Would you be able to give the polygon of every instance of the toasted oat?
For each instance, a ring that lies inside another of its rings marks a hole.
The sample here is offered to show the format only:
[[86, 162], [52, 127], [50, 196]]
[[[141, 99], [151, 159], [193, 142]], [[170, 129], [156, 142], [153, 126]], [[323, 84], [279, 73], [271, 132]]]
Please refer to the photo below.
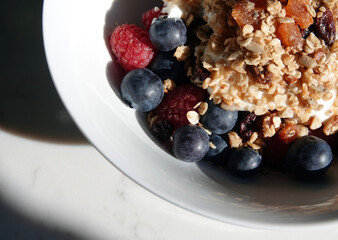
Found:
[[263, 149], [261, 148], [264, 147], [255, 143], [251, 142], [250, 143], [249, 141], [244, 144], [247, 145], [254, 149], [255, 150]]
[[198, 113], [196, 111], [192, 110], [190, 111], [188, 111], [186, 115], [186, 116], [188, 120], [191, 124], [196, 125], [199, 121], [200, 117]]
[[198, 112], [201, 116], [205, 114], [207, 112], [208, 108], [208, 104], [206, 102], [202, 102], [199, 106], [198, 108]]
[[158, 114], [157, 116], [156, 114], [155, 116], [153, 116], [148, 119], [149, 123], [149, 125], [151, 128], [154, 124], [159, 118]]
[[254, 143], [258, 138], [258, 133], [257, 132], [253, 132], [249, 140], [250, 143]]
[[218, 148], [211, 142], [209, 142], [209, 146], [214, 149]]

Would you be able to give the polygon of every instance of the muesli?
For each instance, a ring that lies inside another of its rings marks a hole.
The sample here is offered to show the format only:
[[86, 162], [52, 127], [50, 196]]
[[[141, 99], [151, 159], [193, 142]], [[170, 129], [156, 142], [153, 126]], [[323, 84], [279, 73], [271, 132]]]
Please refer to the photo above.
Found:
[[174, 155], [179, 159], [190, 162], [195, 162], [204, 158], [224, 165], [234, 174], [247, 176], [257, 172], [262, 165], [279, 166], [299, 175], [313, 177], [321, 174], [329, 168], [333, 158], [332, 150], [336, 150], [338, 125], [338, 43], [336, 39], [338, 12], [338, 0], [245, 0], [241, 1], [229, 0], [164, 0], [164, 5], [147, 11], [142, 17], [144, 28], [126, 24], [117, 27], [112, 34], [110, 41], [113, 52], [125, 70], [129, 71], [122, 82], [121, 90], [124, 100], [131, 106], [141, 111], [148, 112], [150, 128], [159, 139], [172, 141]]

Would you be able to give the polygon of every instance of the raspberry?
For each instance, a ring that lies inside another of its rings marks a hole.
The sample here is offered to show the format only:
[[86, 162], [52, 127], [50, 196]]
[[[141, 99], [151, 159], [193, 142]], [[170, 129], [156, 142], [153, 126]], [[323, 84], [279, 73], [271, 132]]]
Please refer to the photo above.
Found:
[[183, 85], [179, 86], [172, 91], [165, 95], [161, 103], [154, 111], [155, 114], [159, 116], [159, 120], [165, 121], [166, 120], [172, 124], [175, 130], [184, 125], [190, 124], [186, 116], [187, 112], [193, 110], [195, 105], [205, 99], [205, 90], [196, 86], [191, 84], [186, 84], [188, 85]]
[[153, 58], [155, 54], [155, 49], [149, 39], [148, 31], [135, 25], [124, 24], [115, 28], [111, 36], [110, 41], [110, 46], [118, 61], [125, 70], [128, 71], [138, 68], [145, 68], [150, 62]]
[[154, 18], [157, 18], [161, 15], [166, 15], [160, 11], [162, 11], [162, 8], [155, 7], [149, 10], [144, 13], [143, 12], [142, 18], [142, 22], [145, 28], [145, 29], [149, 30], [149, 29]]

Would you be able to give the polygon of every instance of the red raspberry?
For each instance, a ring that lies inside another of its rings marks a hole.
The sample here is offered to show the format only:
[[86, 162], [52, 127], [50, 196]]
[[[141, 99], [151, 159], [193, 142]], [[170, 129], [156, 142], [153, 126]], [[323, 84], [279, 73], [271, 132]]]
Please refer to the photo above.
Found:
[[166, 15], [160, 11], [162, 11], [162, 8], [155, 7], [149, 10], [144, 13], [143, 12], [142, 18], [142, 22], [144, 26], [148, 31], [154, 18], [158, 18], [161, 15]]
[[125, 70], [128, 71], [138, 68], [145, 68], [150, 62], [153, 58], [155, 54], [155, 49], [152, 44], [149, 38], [148, 31], [135, 25], [124, 24], [115, 28], [111, 36], [110, 41], [110, 46], [118, 61]]
[[189, 122], [186, 116], [187, 112], [193, 110], [194, 106], [205, 99], [205, 90], [196, 86], [192, 84], [188, 84], [186, 85], [181, 85], [176, 88], [164, 96], [164, 97], [161, 103], [154, 111], [155, 114], [159, 116], [159, 120], [165, 121], [165, 120], [171, 123], [176, 130], [181, 126], [189, 124]]

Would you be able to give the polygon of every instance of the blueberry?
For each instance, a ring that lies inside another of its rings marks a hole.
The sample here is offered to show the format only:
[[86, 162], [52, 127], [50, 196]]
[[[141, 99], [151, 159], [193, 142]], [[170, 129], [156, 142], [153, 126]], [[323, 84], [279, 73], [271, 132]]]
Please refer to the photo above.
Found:
[[184, 67], [184, 63], [183, 61], [179, 61], [173, 56], [175, 52], [169, 51], [171, 52], [162, 52], [158, 53], [154, 59], [151, 62], [148, 67], [149, 69], [159, 76], [162, 80], [163, 81], [167, 79], [171, 79], [177, 84], [184, 82], [187, 78]]
[[136, 69], [127, 73], [123, 79], [121, 85], [121, 92], [123, 100], [131, 107], [136, 109], [142, 112], [147, 112], [152, 110], [159, 105], [162, 100], [164, 95], [164, 91], [163, 84], [161, 80], [158, 76], [148, 69]]
[[214, 146], [215, 147], [210, 147], [209, 150], [205, 156], [206, 157], [211, 157], [215, 156], [219, 154], [228, 146], [226, 142], [221, 136], [214, 134], [213, 133], [210, 137], [210, 141]]
[[149, 30], [149, 36], [151, 41], [155, 47], [159, 50], [163, 52], [174, 50], [177, 47], [186, 43], [187, 37], [187, 29], [182, 19], [178, 18], [158, 18], [153, 21]]
[[200, 127], [193, 125], [184, 125], [175, 131], [173, 138], [173, 151], [175, 156], [179, 159], [188, 162], [196, 162], [202, 159], [209, 150], [209, 137], [205, 130]]
[[203, 125], [214, 133], [219, 134], [223, 134], [228, 132], [232, 130], [235, 125], [238, 118], [238, 112], [236, 111], [229, 111], [225, 110], [220, 107], [215, 105], [212, 101], [208, 101], [208, 109], [206, 113], [201, 117], [201, 121]]
[[256, 151], [253, 149], [249, 147], [242, 147], [237, 149], [230, 155], [230, 156], [227, 163], [227, 167], [229, 171], [238, 176], [245, 177], [252, 176], [256, 174], [259, 170], [262, 162], [262, 158], [260, 154]]
[[330, 146], [323, 140], [317, 137], [313, 136], [305, 136], [296, 140], [290, 147], [287, 152], [285, 162], [286, 168], [289, 172], [297, 177], [302, 178], [315, 177], [323, 175], [328, 169], [331, 163], [333, 156]]

